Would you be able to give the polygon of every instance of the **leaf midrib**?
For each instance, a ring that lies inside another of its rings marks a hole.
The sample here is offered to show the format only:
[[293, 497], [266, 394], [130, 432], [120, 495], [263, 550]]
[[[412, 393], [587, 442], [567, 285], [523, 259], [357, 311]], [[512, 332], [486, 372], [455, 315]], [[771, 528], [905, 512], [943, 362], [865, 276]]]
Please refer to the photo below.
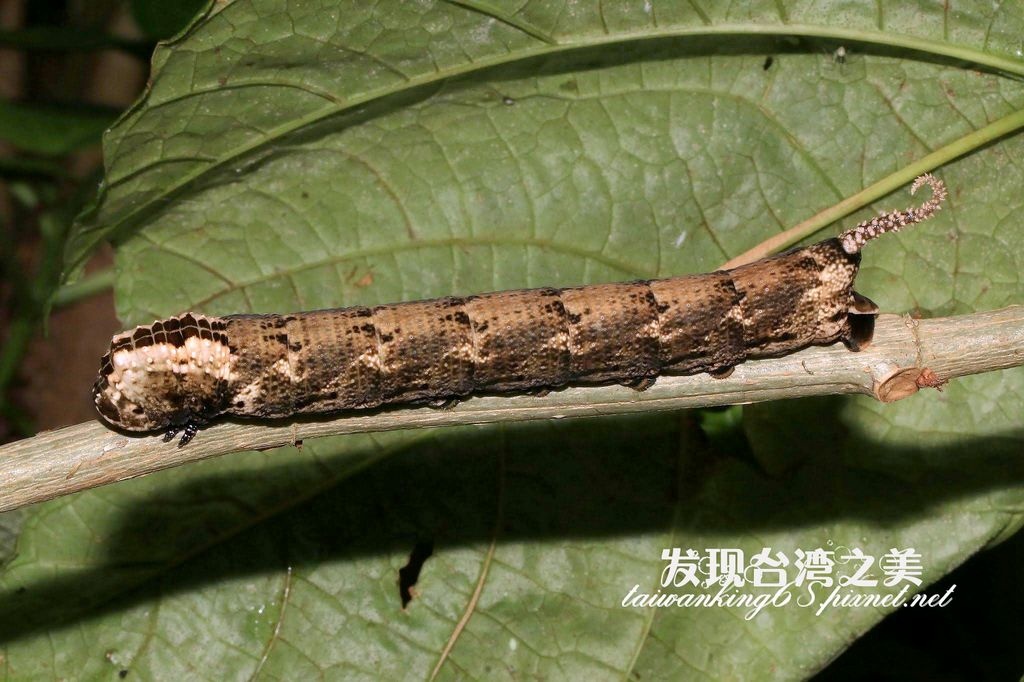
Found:
[[[898, 48], [962, 60], [992, 69], [1024, 77], [1024, 62], [946, 42], [910, 36], [892, 34], [882, 31], [869, 32], [862, 29], [848, 29], [818, 25], [761, 25], [745, 23], [624, 33], [591, 37], [569, 43], [547, 44], [468, 62], [446, 70], [408, 78], [399, 86], [391, 86], [346, 99], [344, 104], [333, 105], [299, 118], [271, 130], [268, 134], [249, 144], [243, 145], [209, 165], [184, 175], [120, 218], [108, 231], [112, 235], [156, 203], [164, 202], [208, 173], [215, 171], [277, 140], [332, 116], [400, 92], [437, 83], [473, 72], [561, 52], [657, 39], [732, 35], [787, 36], [811, 37]], [[104, 187], [104, 194], [128, 179], [139, 174], [133, 174]]]

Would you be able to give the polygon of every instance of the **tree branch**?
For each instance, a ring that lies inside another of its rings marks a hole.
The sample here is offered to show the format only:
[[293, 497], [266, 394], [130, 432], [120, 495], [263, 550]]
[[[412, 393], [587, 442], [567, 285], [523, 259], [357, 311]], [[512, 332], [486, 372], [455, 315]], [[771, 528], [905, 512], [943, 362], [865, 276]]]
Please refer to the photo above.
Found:
[[203, 430], [194, 442], [181, 449], [154, 436], [129, 436], [110, 430], [96, 421], [47, 432], [0, 448], [0, 512], [217, 455], [300, 443], [303, 439], [329, 435], [455, 425], [601, 415], [743, 403], [818, 395], [862, 393], [887, 402], [907, 397], [922, 387], [939, 387], [951, 378], [1024, 364], [1024, 306], [1012, 306], [1001, 310], [928, 320], [914, 320], [906, 316], [884, 315], [878, 319], [873, 344], [862, 352], [852, 353], [840, 345], [811, 348], [782, 358], [744, 363], [727, 379], [715, 379], [707, 375], [660, 377], [655, 386], [642, 393], [620, 386], [572, 387], [540, 397], [526, 395], [509, 397], [491, 396], [474, 397], [447, 411], [423, 407], [356, 412], [326, 420], [303, 420], [285, 423], [224, 422]]

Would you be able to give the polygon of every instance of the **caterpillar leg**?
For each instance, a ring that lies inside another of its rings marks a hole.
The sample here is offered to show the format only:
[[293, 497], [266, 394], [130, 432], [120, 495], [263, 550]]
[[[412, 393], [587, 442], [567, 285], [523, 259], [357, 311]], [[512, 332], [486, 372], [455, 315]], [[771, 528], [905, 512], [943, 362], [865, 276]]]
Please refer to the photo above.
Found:
[[453, 408], [461, 402], [461, 399], [457, 397], [450, 397], [448, 398], [440, 398], [427, 401], [427, 405], [432, 408], [442, 410], [449, 410]]
[[631, 388], [639, 392], [645, 391], [653, 386], [657, 380], [657, 376], [646, 376], [627, 381], [620, 384], [626, 387]]
[[711, 377], [717, 379], [725, 379], [732, 375], [735, 370], [735, 366], [732, 365], [709, 370], [708, 373]]
[[181, 448], [190, 442], [197, 434], [203, 423], [195, 419], [190, 419], [183, 424], [172, 425], [168, 427], [162, 439], [163, 442], [170, 442], [179, 432], [183, 433], [178, 443], [178, 447]]

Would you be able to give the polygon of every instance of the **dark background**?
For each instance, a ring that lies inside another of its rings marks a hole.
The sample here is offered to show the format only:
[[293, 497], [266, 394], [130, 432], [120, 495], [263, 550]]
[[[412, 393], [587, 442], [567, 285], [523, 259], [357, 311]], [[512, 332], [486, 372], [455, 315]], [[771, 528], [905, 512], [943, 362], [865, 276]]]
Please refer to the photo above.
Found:
[[[101, 176], [100, 135], [141, 92], [148, 76], [149, 58], [156, 41], [177, 34], [203, 4], [203, 0], [96, 0], [0, 0], [0, 443], [15, 440], [42, 430], [93, 419], [92, 407], [81, 387], [92, 384], [98, 358], [119, 326], [110, 289], [112, 260], [109, 247], [94, 255], [82, 284], [52, 297], [58, 289], [63, 240], [72, 218], [92, 197]], [[958, 585], [951, 605], [943, 609], [898, 611], [853, 645], [818, 677], [827, 680], [879, 679], [908, 680], [1019, 679], [1024, 663], [1023, 591], [1016, 586], [1024, 553], [1024, 535], [1019, 533], [999, 547], [976, 556], [927, 592], [941, 595], [952, 583]]]

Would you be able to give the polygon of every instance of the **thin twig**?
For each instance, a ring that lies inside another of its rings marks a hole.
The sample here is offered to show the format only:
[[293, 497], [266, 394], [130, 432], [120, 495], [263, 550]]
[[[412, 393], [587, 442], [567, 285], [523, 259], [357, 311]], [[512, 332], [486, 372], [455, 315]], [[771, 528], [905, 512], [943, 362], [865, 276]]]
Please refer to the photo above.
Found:
[[55, 308], [65, 306], [86, 298], [105, 292], [113, 287], [115, 279], [115, 270], [111, 267], [85, 276], [75, 282], [61, 286], [55, 293], [52, 300], [52, 304]]
[[927, 155], [889, 175], [859, 192], [842, 200], [791, 228], [763, 241], [751, 249], [727, 261], [720, 269], [729, 269], [755, 261], [794, 245], [826, 226], [852, 213], [906, 185], [919, 175], [933, 170], [965, 154], [975, 151], [983, 145], [1024, 128], [1024, 110], [1014, 112]]
[[867, 394], [888, 402], [903, 398], [923, 387], [939, 387], [952, 378], [1024, 364], [1024, 306], [1012, 306], [1001, 310], [928, 320], [914, 320], [906, 316], [884, 315], [878, 319], [874, 342], [863, 352], [852, 353], [840, 345], [812, 348], [779, 359], [745, 362], [730, 377], [718, 380], [707, 375], [663, 377], [644, 393], [620, 386], [573, 387], [543, 396], [475, 396], [451, 409], [405, 408], [350, 414], [326, 420], [281, 423], [225, 422], [203, 430], [194, 442], [181, 449], [154, 436], [131, 437], [109, 430], [97, 421], [48, 432], [0, 448], [0, 512], [190, 462], [232, 452], [290, 445], [301, 439], [349, 433], [666, 410], [830, 394]]

